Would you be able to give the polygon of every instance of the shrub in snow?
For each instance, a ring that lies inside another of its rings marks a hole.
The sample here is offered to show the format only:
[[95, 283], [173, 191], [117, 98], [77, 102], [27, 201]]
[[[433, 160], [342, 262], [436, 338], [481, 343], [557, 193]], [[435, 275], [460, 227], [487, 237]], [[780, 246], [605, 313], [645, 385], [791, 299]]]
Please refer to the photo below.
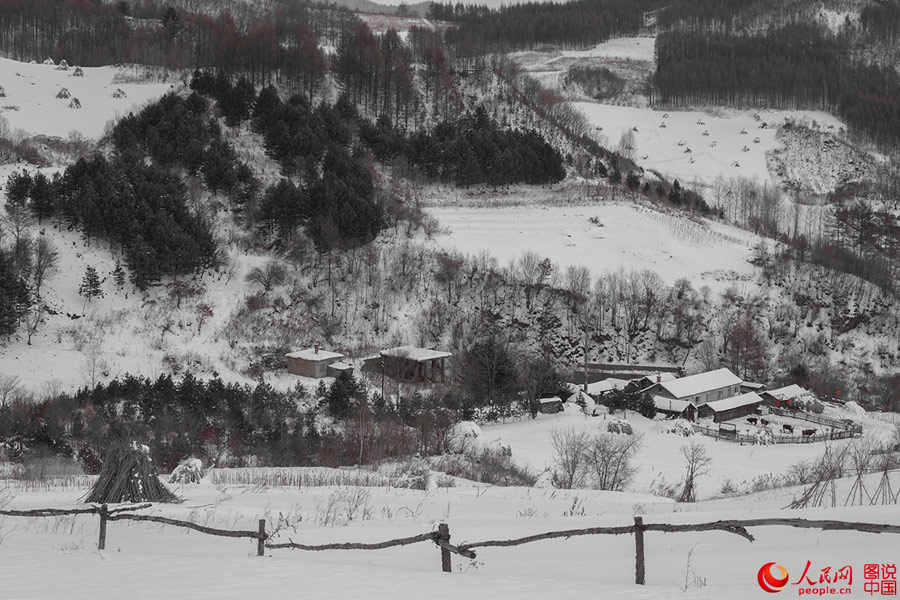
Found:
[[204, 475], [204, 470], [202, 462], [199, 458], [189, 457], [182, 459], [173, 471], [170, 478], [170, 483], [199, 483]]
[[771, 430], [767, 428], [758, 428], [754, 435], [754, 444], [767, 446], [775, 444], [774, 436]]
[[843, 405], [844, 411], [846, 411], [857, 417], [864, 417], [866, 413], [865, 409], [863, 408], [854, 401], [849, 401]]
[[61, 99], [67, 99], [71, 97], [71, 95], [67, 88], [61, 88], [58, 93], [57, 92], [56, 98]]
[[607, 426], [607, 431], [610, 433], [633, 435], [633, 431], [632, 427], [630, 423], [624, 420], [620, 419], [616, 419], [610, 421]]
[[480, 427], [475, 423], [471, 421], [462, 421], [453, 425], [447, 435], [447, 440], [448, 449], [453, 452], [464, 452], [468, 449], [482, 446], [477, 440], [483, 440], [484, 436]]
[[685, 437], [689, 437], [695, 434], [693, 427], [690, 422], [684, 419], [675, 419], [670, 421], [664, 421], [662, 429], [663, 433], [673, 434]]
[[542, 473], [537, 479], [532, 487], [537, 488], [553, 488], [553, 471], [547, 470]]
[[74, 109], [79, 109], [81, 108], [81, 104], [79, 100], [77, 98], [73, 98], [69, 104], [68, 107]]

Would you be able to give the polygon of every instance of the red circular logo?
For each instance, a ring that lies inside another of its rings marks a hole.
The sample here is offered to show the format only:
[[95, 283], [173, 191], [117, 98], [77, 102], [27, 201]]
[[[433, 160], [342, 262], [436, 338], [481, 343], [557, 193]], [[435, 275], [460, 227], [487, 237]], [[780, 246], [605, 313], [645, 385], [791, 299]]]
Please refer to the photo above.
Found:
[[[761, 567], [758, 573], [758, 583], [763, 590], [770, 593], [776, 593], [781, 591], [788, 582], [789, 576], [787, 570], [783, 567], [773, 562], [769, 562]], [[773, 575], [772, 570], [772, 566], [779, 572], [778, 576]]]

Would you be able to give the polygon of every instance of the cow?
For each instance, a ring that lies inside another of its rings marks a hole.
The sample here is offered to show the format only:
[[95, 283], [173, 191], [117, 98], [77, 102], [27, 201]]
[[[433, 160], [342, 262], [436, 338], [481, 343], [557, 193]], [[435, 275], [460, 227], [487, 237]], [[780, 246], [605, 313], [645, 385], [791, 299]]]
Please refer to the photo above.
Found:
[[769, 421], [765, 419], [760, 419], [760, 421], [761, 425], [765, 426], [769, 425]]
[[757, 418], [755, 417], [748, 417], [747, 420], [748, 423], [753, 424], [755, 425], [757, 422]]
[[816, 431], [815, 429], [804, 429], [803, 431], [802, 429], [802, 434], [804, 437], [808, 437], [814, 435]]
[[783, 424], [783, 432], [786, 433], [793, 433], [793, 425]]

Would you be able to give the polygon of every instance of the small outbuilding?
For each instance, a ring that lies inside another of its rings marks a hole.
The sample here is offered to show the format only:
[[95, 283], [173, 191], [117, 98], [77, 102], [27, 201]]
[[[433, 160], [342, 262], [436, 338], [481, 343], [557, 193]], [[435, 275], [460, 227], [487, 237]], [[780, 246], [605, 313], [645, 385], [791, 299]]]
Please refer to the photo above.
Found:
[[754, 414], [763, 401], [761, 397], [754, 392], [750, 392], [745, 394], [706, 403], [699, 407], [698, 413], [701, 418], [712, 418], [714, 422], [720, 422], [742, 417], [748, 415]]
[[555, 414], [563, 411], [563, 403], [561, 398], [554, 396], [555, 397], [542, 398], [538, 400], [539, 404], [539, 411], [544, 414]]
[[652, 399], [656, 408], [657, 412], [665, 415], [671, 418], [682, 418], [690, 421], [694, 421], [697, 415], [697, 408], [691, 401], [675, 399], [662, 396], [654, 395]]
[[410, 346], [401, 346], [380, 351], [379, 364], [376, 368], [389, 378], [402, 383], [446, 383], [446, 359], [452, 357], [451, 353], [437, 350]]
[[329, 376], [328, 367], [340, 361], [345, 357], [340, 353], [321, 350], [317, 342], [313, 347], [298, 351], [286, 354], [288, 372], [295, 375], [313, 378], [321, 378]]

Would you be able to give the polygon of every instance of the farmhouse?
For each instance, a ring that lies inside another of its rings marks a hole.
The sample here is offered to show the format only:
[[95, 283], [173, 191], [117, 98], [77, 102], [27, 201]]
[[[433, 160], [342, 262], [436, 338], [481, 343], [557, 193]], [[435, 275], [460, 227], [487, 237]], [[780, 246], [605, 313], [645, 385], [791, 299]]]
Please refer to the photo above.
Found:
[[645, 390], [651, 397], [656, 396], [667, 399], [688, 401], [697, 407], [709, 402], [733, 397], [740, 393], [741, 379], [726, 368], [716, 370], [668, 381], [661, 381], [652, 385]]
[[762, 402], [762, 398], [754, 392], [749, 392], [744, 394], [720, 400], [708, 402], [699, 407], [698, 411], [700, 418], [711, 418], [716, 422], [726, 421], [755, 413], [756, 409]]
[[[305, 377], [318, 378], [329, 376], [335, 376], [340, 373], [334, 371], [340, 366], [337, 362], [344, 358], [343, 354], [321, 350], [317, 342], [313, 347], [287, 354], [287, 369], [289, 373]], [[336, 367], [329, 372], [331, 366]]]
[[401, 383], [445, 383], [447, 378], [446, 359], [452, 357], [451, 353], [442, 351], [417, 347], [409, 345], [382, 350], [377, 356], [366, 358], [365, 368], [375, 372]]

